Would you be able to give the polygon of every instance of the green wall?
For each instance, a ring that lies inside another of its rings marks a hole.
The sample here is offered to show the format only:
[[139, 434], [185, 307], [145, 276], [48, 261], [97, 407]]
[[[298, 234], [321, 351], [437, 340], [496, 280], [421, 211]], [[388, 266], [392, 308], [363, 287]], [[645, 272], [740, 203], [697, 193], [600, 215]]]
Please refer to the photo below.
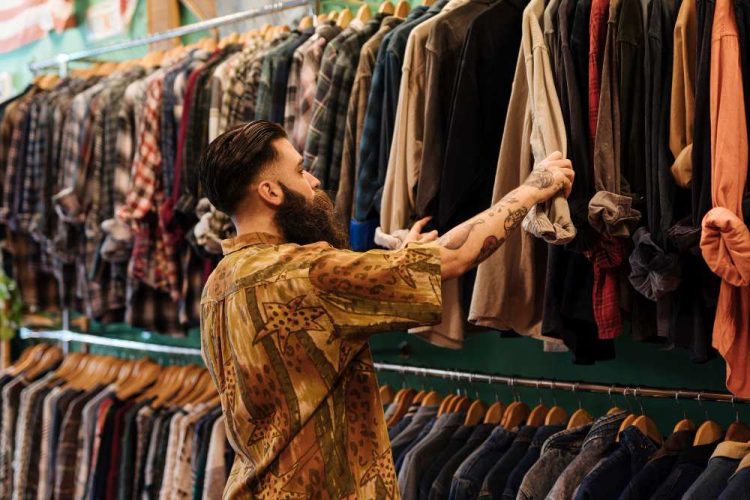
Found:
[[[76, 0], [76, 11], [78, 18], [78, 26], [59, 34], [52, 31], [45, 37], [22, 47], [11, 52], [0, 54], [0, 71], [7, 71], [11, 73], [16, 91], [20, 91], [30, 82], [32, 75], [28, 68], [30, 62], [49, 58], [63, 52], [72, 52], [114, 43], [141, 37], [147, 35], [146, 6], [146, 0], [139, 0], [127, 34], [106, 39], [93, 44], [88, 42], [86, 38], [87, 32], [85, 17], [88, 7], [96, 4], [99, 0]], [[147, 51], [147, 45], [125, 51], [120, 51], [103, 57], [110, 60], [121, 60], [143, 56]], [[181, 6], [180, 15], [182, 24], [194, 23], [198, 20], [192, 12]], [[205, 33], [184, 37], [184, 42], [189, 43], [205, 35]]]

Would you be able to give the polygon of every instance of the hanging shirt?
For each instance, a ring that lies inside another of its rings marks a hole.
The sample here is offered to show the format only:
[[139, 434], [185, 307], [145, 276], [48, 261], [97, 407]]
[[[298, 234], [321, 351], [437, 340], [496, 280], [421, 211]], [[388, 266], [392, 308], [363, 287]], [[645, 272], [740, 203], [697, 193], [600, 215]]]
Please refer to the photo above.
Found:
[[746, 189], [748, 153], [746, 121], [738, 36], [733, 4], [730, 0], [719, 0], [716, 5], [711, 42], [710, 106], [711, 112], [711, 183], [713, 208], [704, 217], [701, 249], [703, 256], [711, 270], [722, 278], [713, 335], [713, 344], [727, 362], [727, 388], [740, 397], [750, 396], [750, 365], [747, 361], [747, 355], [750, 350], [750, 233], [743, 219], [742, 199]]

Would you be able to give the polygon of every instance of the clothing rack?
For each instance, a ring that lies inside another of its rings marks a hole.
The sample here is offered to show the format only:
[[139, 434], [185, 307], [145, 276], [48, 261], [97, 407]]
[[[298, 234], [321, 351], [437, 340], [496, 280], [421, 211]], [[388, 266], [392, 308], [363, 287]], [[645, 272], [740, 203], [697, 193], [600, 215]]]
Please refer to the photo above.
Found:
[[289, 0], [267, 4], [261, 7], [222, 16], [194, 23], [132, 40], [111, 44], [105, 46], [68, 53], [61, 53], [54, 57], [29, 64], [30, 70], [35, 73], [43, 69], [57, 66], [60, 76], [67, 76], [68, 62], [87, 59], [108, 53], [137, 47], [166, 40], [239, 22], [253, 18], [276, 13], [300, 7], [307, 6], [311, 14], [313, 13], [313, 0]]
[[657, 398], [670, 398], [687, 400], [738, 403], [750, 403], [750, 399], [737, 397], [731, 394], [719, 392], [671, 389], [635, 386], [635, 387], [579, 382], [536, 379], [467, 372], [384, 363], [373, 363], [376, 369], [382, 371], [388, 371], [425, 377], [441, 378], [455, 381], [480, 382], [491, 384], [505, 384], [512, 388], [516, 386], [551, 389], [552, 390], [560, 389], [574, 392], [581, 391], [638, 397], [643, 396]]
[[74, 332], [66, 329], [42, 331], [37, 331], [23, 327], [19, 329], [19, 337], [22, 339], [36, 339], [55, 340], [59, 341], [62, 345], [63, 352], [67, 355], [69, 351], [69, 346], [70, 342], [77, 342], [85, 344], [96, 345], [151, 352], [192, 356], [201, 356], [201, 350], [196, 348], [173, 346], [136, 341], [112, 338]]

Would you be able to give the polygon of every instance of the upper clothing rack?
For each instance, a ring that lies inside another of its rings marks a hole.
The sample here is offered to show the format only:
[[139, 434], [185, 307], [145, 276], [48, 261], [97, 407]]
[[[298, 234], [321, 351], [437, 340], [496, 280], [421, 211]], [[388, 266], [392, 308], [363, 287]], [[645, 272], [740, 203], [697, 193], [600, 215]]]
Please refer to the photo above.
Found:
[[[513, 377], [500, 375], [422, 367], [376, 362], [373, 366], [380, 371], [387, 371], [418, 376], [440, 378], [455, 381], [478, 382], [490, 384], [504, 384], [510, 387], [520, 386], [541, 389], [579, 391], [638, 397], [670, 398], [687, 400], [735, 403], [750, 403], [750, 399], [736, 397], [728, 393], [647, 387], [598, 384], [594, 383]], [[42, 331], [21, 328], [18, 335], [22, 339], [37, 339], [56, 340], [62, 343], [63, 351], [68, 352], [70, 342], [113, 347], [141, 351], [193, 356], [201, 356], [201, 349], [135, 341], [78, 333], [66, 329]]]
[[271, 3], [258, 8], [251, 9], [194, 23], [132, 40], [112, 44], [96, 48], [88, 49], [70, 53], [60, 53], [56, 57], [35, 62], [29, 63], [29, 69], [34, 73], [46, 68], [57, 67], [61, 76], [66, 76], [69, 62], [76, 60], [83, 60], [102, 55], [108, 53], [133, 48], [219, 27], [253, 18], [280, 12], [295, 8], [307, 6], [311, 14], [314, 13], [313, 0], [290, 0], [279, 2]]

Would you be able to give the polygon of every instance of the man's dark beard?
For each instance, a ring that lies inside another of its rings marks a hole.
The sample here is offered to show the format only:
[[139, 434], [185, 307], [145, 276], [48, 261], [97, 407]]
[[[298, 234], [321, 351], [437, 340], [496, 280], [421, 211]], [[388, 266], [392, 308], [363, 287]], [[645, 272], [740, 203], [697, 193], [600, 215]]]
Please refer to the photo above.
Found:
[[275, 221], [287, 242], [303, 245], [324, 241], [339, 249], [348, 248], [348, 239], [345, 231], [335, 216], [333, 203], [328, 195], [322, 190], [316, 190], [314, 201], [309, 202], [303, 195], [289, 189], [282, 184], [280, 185], [284, 194], [284, 201], [275, 214]]

